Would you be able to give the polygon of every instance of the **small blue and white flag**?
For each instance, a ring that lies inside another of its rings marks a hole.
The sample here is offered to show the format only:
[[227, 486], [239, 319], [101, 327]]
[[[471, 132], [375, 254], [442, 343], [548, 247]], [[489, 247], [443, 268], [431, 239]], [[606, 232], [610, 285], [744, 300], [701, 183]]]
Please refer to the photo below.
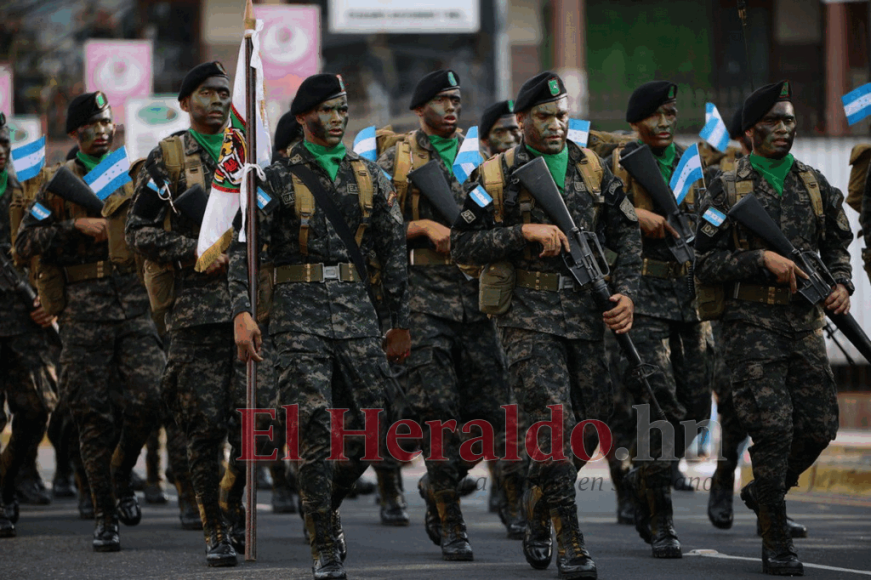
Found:
[[476, 188], [469, 192], [469, 195], [476, 204], [483, 208], [488, 206], [492, 202], [492, 198], [486, 191], [482, 186], [478, 185]]
[[722, 117], [716, 107], [713, 103], [706, 103], [706, 124], [699, 134], [706, 142], [719, 151], [724, 152], [727, 150], [730, 138], [728, 129]]
[[452, 170], [455, 176], [460, 183], [464, 183], [475, 169], [483, 162], [483, 158], [480, 153], [480, 146], [478, 134], [478, 127], [475, 126], [469, 129], [455, 159]]
[[719, 227], [726, 219], [726, 215], [720, 211], [712, 207], [703, 214], [703, 218], [710, 223], [716, 227]]
[[701, 158], [699, 153], [698, 144], [694, 144], [687, 148], [683, 154], [677, 167], [673, 173], [671, 180], [669, 184], [675, 196], [677, 204], [680, 204], [686, 196], [693, 183], [703, 177]]
[[128, 173], [130, 166], [125, 147], [121, 147], [109, 155], [82, 178], [91, 188], [100, 200], [104, 200], [116, 190], [132, 180]]
[[372, 161], [377, 161], [376, 130], [375, 125], [362, 129], [356, 136], [353, 145], [353, 151], [365, 159]]
[[34, 202], [30, 212], [37, 220], [41, 221], [45, 219], [51, 215], [51, 212], [38, 202]]
[[842, 97], [842, 101], [849, 125], [852, 125], [871, 115], [871, 82], [848, 93]]
[[570, 119], [568, 128], [567, 139], [570, 140], [580, 147], [586, 147], [588, 140], [591, 123], [588, 121], [577, 119]]
[[26, 181], [36, 176], [45, 165], [45, 150], [46, 138], [44, 136], [35, 141], [12, 150], [11, 156], [18, 180], [22, 182]]

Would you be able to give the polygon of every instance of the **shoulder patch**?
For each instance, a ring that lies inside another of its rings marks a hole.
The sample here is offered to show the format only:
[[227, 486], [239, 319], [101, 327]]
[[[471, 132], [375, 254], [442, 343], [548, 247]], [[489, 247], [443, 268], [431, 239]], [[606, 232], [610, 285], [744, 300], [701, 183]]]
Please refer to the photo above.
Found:
[[638, 218], [633, 205], [628, 197], [624, 197], [619, 205], [620, 209], [627, 218], [628, 219], [633, 222], [637, 222]]
[[709, 223], [703, 223], [701, 229], [702, 233], [710, 237], [713, 237], [717, 231], [716, 227]]
[[715, 208], [711, 207], [705, 211], [702, 217], [706, 221], [715, 227], [722, 225], [726, 218], [725, 214]]
[[41, 221], [47, 218], [51, 215], [51, 212], [38, 202], [35, 202], [32, 207], [30, 212], [37, 220]]
[[275, 199], [265, 192], [262, 188], [258, 187], [257, 190], [257, 202], [258, 208], [266, 213], [270, 213], [273, 210], [276, 203]]
[[464, 221], [469, 224], [473, 223], [476, 219], [476, 217], [475, 213], [470, 210], [465, 210], [460, 214]]
[[844, 211], [842, 209], [838, 215], [836, 222], [838, 226], [842, 231], [849, 232], [850, 230], [850, 226], [849, 221]]
[[473, 190], [469, 192], [469, 195], [476, 204], [483, 208], [488, 206], [492, 202], [492, 198], [486, 191], [482, 186], [478, 185]]

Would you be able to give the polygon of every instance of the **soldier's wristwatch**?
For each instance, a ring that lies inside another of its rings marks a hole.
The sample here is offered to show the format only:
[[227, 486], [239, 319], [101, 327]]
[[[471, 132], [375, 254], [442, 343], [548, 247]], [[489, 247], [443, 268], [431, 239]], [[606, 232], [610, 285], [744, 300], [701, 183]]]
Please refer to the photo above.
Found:
[[851, 280], [846, 278], [840, 278], [835, 280], [836, 284], [840, 284], [844, 286], [848, 292], [849, 295], [852, 296], [855, 290], [855, 288]]

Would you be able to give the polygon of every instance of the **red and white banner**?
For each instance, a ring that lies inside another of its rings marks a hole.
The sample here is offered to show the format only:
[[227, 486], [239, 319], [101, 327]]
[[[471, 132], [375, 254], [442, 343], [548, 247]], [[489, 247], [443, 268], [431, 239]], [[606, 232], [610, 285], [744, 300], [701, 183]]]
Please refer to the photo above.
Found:
[[87, 92], [100, 90], [106, 95], [112, 108], [115, 122], [119, 124], [125, 123], [125, 108], [127, 99], [133, 97], [147, 97], [152, 94], [153, 80], [153, 51], [151, 41], [129, 40], [90, 40], [85, 43], [85, 84]]

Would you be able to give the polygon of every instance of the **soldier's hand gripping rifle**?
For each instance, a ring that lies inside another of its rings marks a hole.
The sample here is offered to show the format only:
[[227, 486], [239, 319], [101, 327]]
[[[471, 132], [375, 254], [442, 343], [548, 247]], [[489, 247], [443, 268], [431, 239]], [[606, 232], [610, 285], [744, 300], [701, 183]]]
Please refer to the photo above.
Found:
[[694, 262], [694, 252], [692, 246], [695, 236], [694, 230], [690, 226], [688, 219], [680, 210], [673, 193], [660, 172], [658, 165], [650, 149], [646, 144], [642, 145], [631, 143], [624, 148], [624, 153], [620, 158], [620, 163], [632, 177], [636, 181], [645, 189], [658, 207], [666, 213], [667, 223], [680, 235], [678, 239], [666, 233], [666, 238], [669, 248], [677, 262], [682, 264]]
[[[604, 312], [612, 309], [611, 292], [605, 280], [609, 272], [603, 251], [596, 234], [579, 228], [573, 220], [543, 158], [539, 157], [515, 170], [513, 174], [570, 241], [570, 253], [562, 252], [562, 257], [572, 276], [580, 286], [590, 286], [597, 306]], [[653, 392], [648, 380], [655, 370], [652, 366], [644, 363], [628, 333], [622, 334], [614, 334], [628, 360], [636, 379], [643, 384], [657, 419], [666, 419]]]
[[[35, 305], [37, 294], [24, 277], [19, 272], [15, 267], [12, 261], [6, 256], [6, 252], [0, 248], [0, 278], [0, 286], [15, 291], [28, 309], [29, 313], [38, 309]], [[50, 335], [52, 342], [60, 345], [59, 329], [56, 322], [52, 322]]]
[[[808, 275], [808, 279], [798, 278], [798, 293], [812, 304], [823, 303], [832, 293], [836, 283], [833, 277], [817, 253], [798, 250], [784, 235], [755, 196], [750, 194], [745, 196], [730, 209], [728, 216], [760, 238], [778, 254], [791, 260]], [[853, 316], [848, 313], [838, 314], [824, 309], [827, 316], [868, 361], [871, 362], [871, 341], [859, 325]]]

